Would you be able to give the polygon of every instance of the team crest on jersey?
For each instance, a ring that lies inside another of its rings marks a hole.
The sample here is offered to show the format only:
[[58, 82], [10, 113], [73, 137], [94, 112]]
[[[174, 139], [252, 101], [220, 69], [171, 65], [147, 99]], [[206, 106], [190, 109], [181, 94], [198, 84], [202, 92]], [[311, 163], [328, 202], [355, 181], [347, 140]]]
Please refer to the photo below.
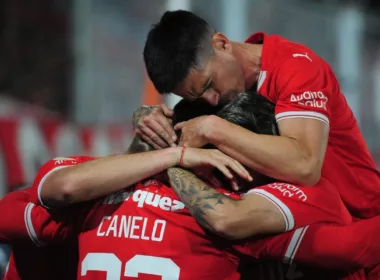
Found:
[[66, 161], [70, 161], [74, 162], [75, 160], [76, 159], [65, 157], [57, 157], [52, 160], [54, 160], [56, 165], [62, 164]]

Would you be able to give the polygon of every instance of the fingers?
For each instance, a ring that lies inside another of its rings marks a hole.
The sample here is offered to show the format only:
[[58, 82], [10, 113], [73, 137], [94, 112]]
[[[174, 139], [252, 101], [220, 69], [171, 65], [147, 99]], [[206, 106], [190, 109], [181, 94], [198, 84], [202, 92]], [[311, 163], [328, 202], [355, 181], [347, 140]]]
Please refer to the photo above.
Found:
[[183, 122], [178, 123], [174, 126], [174, 130], [180, 130], [184, 127], [187, 122], [185, 121]]
[[[138, 129], [146, 136], [150, 138], [151, 141], [163, 148], [170, 146], [175, 146], [175, 143], [173, 139], [173, 135], [175, 133], [169, 122], [167, 118], [160, 113], [151, 114], [153, 116], [147, 116], [143, 117], [141, 121], [138, 125]], [[162, 139], [165, 142], [162, 145]]]
[[[161, 148], [165, 148], [168, 147], [168, 144], [162, 139], [152, 130], [148, 127], [141, 127], [142, 135], [146, 136], [149, 141], [147, 142], [151, 145], [154, 144]], [[150, 143], [151, 142], [153, 143]]]
[[165, 117], [163, 118], [157, 118], [156, 121], [160, 124], [163, 129], [163, 131], [161, 131], [159, 135], [163, 139], [169, 144], [172, 146], [175, 146], [175, 142], [177, 139], [176, 133], [175, 132], [173, 128], [171, 123], [171, 119]]
[[225, 175], [228, 179], [232, 180], [233, 179], [233, 175], [229, 169], [223, 164], [217, 161], [214, 161], [213, 164], [215, 168], [216, 168]]
[[157, 150], [162, 149], [162, 148], [153, 142], [150, 138], [143, 134], [138, 135], [147, 143], [153, 147], [153, 148]]
[[166, 104], [162, 104], [158, 107], [160, 107], [166, 117], [172, 117], [174, 115], [174, 111], [172, 109], [168, 108]]
[[214, 150], [216, 155], [217, 155], [219, 161], [236, 173], [236, 174], [245, 179], [248, 181], [252, 181], [253, 179], [250, 174], [242, 164], [234, 159], [226, 155], [218, 150]]

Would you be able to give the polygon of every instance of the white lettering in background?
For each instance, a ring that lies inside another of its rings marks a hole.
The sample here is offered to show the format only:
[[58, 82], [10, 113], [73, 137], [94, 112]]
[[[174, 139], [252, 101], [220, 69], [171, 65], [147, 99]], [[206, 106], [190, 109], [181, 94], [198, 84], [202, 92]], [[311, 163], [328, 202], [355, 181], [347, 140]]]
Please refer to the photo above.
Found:
[[145, 217], [137, 216], [116, 215], [114, 216], [105, 216], [102, 220], [98, 227], [97, 232], [97, 236], [102, 237], [112, 237], [125, 238], [136, 239], [149, 240], [159, 242], [163, 240], [165, 232], [166, 226], [166, 221], [159, 219], [152, 220]]
[[299, 188], [293, 185], [285, 183], [271, 183], [273, 184], [269, 184], [268, 187], [275, 189], [279, 191], [286, 197], [292, 197], [294, 196], [299, 199], [303, 201], [306, 201], [307, 199], [307, 195]]
[[300, 105], [316, 108], [322, 108], [327, 111], [327, 105], [328, 99], [322, 91], [305, 91], [305, 92], [298, 94], [292, 94], [290, 98], [290, 101], [294, 103], [298, 103]]

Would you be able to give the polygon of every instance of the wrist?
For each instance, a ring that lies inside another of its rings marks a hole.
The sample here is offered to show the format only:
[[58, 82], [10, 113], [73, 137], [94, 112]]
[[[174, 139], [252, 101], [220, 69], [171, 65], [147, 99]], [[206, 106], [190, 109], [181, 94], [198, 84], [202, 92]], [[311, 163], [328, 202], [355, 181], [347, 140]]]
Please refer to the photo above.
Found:
[[182, 147], [172, 147], [165, 149], [165, 150], [167, 154], [168, 159], [169, 157], [169, 164], [168, 168], [172, 167], [177, 165], [180, 159], [182, 150]]
[[220, 126], [224, 124], [223, 123], [224, 120], [214, 115], [209, 115], [205, 120], [205, 128], [202, 132], [202, 136], [207, 140], [208, 143], [216, 144], [213, 142], [216, 142], [218, 137], [218, 134], [220, 130]]

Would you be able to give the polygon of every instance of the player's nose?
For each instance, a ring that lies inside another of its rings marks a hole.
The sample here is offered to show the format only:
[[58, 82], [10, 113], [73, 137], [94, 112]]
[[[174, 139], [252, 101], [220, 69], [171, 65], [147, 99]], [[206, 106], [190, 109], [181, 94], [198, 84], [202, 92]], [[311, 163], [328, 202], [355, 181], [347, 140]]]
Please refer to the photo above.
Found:
[[213, 106], [217, 106], [219, 102], [219, 95], [215, 90], [211, 89], [209, 89], [202, 95], [202, 99], [206, 100], [209, 104]]

